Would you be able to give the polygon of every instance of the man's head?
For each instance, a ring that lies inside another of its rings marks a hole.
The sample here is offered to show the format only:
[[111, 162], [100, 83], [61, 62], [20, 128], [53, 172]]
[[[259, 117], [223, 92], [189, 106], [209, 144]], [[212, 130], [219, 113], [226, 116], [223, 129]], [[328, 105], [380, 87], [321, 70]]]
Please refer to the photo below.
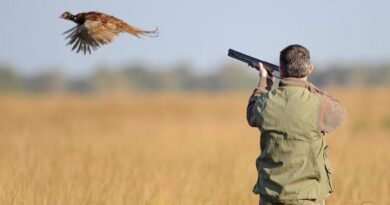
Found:
[[280, 56], [280, 71], [281, 77], [285, 78], [287, 77], [304, 78], [311, 74], [313, 70], [313, 66], [310, 62], [310, 54], [309, 50], [302, 46], [297, 44], [292, 45], [288, 46], [281, 51]]

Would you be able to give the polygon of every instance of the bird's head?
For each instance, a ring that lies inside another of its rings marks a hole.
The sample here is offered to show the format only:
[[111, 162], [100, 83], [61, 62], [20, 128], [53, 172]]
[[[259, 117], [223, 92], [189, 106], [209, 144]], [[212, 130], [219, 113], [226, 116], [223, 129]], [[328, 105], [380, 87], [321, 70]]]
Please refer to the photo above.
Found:
[[69, 12], [67, 11], [63, 13], [60, 17], [60, 18], [67, 19], [71, 19], [73, 15]]

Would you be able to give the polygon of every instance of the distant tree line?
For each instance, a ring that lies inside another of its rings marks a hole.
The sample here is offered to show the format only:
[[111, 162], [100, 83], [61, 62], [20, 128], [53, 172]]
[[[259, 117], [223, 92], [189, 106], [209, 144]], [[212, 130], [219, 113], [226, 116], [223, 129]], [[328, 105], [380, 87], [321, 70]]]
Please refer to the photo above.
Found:
[[[5, 92], [22, 92], [45, 93], [63, 92], [86, 93], [118, 91], [124, 91], [128, 90], [137, 91], [235, 91], [252, 89], [257, 83], [257, 73], [253, 71], [241, 64], [224, 64], [213, 72], [202, 74], [197, 74], [196, 69], [184, 64], [168, 69], [154, 69], [144, 65], [128, 65], [119, 70], [108, 67], [101, 67], [97, 69], [89, 76], [81, 79], [75, 78], [69, 78], [63, 74], [60, 70], [52, 69], [54, 70], [32, 75], [22, 75], [10, 66], [6, 64], [0, 64], [0, 91]], [[310, 81], [319, 86], [390, 86], [390, 64], [384, 64], [379, 66], [367, 65], [339, 66], [332, 66], [327, 69], [318, 70], [310, 77]]]

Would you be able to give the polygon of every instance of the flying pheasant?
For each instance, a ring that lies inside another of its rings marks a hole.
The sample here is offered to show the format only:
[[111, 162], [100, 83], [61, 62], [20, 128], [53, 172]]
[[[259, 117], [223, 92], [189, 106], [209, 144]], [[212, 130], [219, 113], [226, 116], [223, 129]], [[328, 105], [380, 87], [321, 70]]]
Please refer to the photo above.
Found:
[[141, 30], [141, 29], [134, 27], [115, 17], [99, 12], [93, 11], [91, 12], [81, 13], [73, 15], [69, 12], [65, 12], [59, 17], [65, 19], [70, 20], [76, 23], [77, 25], [69, 30], [65, 31], [64, 34], [68, 34], [66, 39], [70, 39], [67, 45], [73, 45], [72, 51], [76, 49], [76, 53], [83, 51], [85, 56], [87, 52], [91, 55], [91, 49], [95, 50], [102, 45], [110, 43], [122, 32], [126, 32], [137, 37], [145, 36], [156, 37], [158, 36], [158, 28], [152, 31]]

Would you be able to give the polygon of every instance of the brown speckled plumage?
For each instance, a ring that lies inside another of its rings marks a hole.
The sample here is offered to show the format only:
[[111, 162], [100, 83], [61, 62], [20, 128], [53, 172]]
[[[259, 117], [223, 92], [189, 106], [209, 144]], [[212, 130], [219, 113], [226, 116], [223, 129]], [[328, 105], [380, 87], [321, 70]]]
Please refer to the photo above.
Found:
[[66, 38], [70, 40], [66, 45], [73, 45], [72, 50], [76, 50], [77, 53], [81, 51], [91, 54], [91, 49], [95, 50], [102, 45], [110, 43], [115, 40], [119, 33], [126, 32], [133, 35], [137, 37], [146, 36], [144, 35], [155, 37], [158, 35], [158, 30], [156, 29], [152, 31], [147, 31], [134, 27], [115, 17], [99, 12], [94, 11], [92, 12], [81, 13], [74, 15], [68, 12], [64, 12], [60, 17], [74, 22], [78, 25], [63, 33], [68, 34]]

